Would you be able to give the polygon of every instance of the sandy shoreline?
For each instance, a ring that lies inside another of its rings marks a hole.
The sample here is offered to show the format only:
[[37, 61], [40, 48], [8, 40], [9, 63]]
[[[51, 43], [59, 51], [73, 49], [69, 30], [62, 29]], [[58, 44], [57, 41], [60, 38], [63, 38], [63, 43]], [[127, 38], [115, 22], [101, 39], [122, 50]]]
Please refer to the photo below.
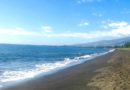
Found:
[[51, 75], [44, 77], [39, 77], [35, 79], [27, 81], [26, 82], [11, 86], [1, 90], [130, 90], [130, 60], [130, 50], [117, 50], [115, 51], [102, 56], [100, 56], [92, 60], [86, 62], [82, 64], [76, 65], [60, 71]]

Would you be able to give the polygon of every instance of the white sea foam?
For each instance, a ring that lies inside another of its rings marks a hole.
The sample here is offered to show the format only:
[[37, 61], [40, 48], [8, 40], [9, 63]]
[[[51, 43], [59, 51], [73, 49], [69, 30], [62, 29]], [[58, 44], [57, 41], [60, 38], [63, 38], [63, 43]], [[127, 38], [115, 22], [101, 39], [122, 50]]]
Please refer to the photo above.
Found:
[[48, 63], [40, 64], [36, 65], [34, 69], [29, 70], [17, 71], [5, 71], [1, 77], [0, 75], [0, 82], [4, 82], [13, 81], [20, 80], [28, 78], [32, 78], [37, 75], [42, 73], [44, 74], [45, 72], [45, 74], [52, 71], [64, 68], [72, 65], [77, 64], [81, 62], [85, 61], [85, 59], [87, 59], [91, 57], [91, 55], [83, 55], [85, 56], [77, 57], [76, 57], [72, 59], [66, 58], [62, 61], [60, 61], [53, 63]]
[[[1, 77], [0, 75], [0, 82], [5, 83], [5, 82], [14, 81], [21, 80], [29, 78], [33, 78], [33, 77], [42, 73], [43, 75], [49, 73], [53, 71], [57, 71], [57, 70], [61, 69], [74, 65], [81, 63], [92, 58], [94, 58], [100, 55], [107, 54], [105, 53], [101, 53], [103, 54], [98, 54], [86, 55], [78, 57], [72, 58], [74, 59], [66, 58], [62, 61], [60, 61], [53, 63], [46, 63], [35, 65], [35, 68], [31, 69], [31, 70], [15, 71], [5, 71]], [[112, 52], [115, 50], [113, 49], [109, 51], [106, 53]]]
[[116, 49], [113, 49], [109, 50], [109, 52], [114, 52], [115, 50]]

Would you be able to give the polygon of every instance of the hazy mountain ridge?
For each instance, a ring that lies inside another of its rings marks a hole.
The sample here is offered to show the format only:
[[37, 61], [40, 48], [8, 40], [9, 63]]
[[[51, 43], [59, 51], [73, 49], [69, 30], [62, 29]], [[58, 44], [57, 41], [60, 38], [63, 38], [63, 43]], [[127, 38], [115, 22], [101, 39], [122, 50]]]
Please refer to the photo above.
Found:
[[74, 45], [76, 46], [89, 47], [106, 47], [119, 46], [123, 45], [128, 42], [130, 42], [130, 37], [127, 37], [118, 39], [109, 40], [105, 40], [94, 42], [88, 43], [80, 44]]

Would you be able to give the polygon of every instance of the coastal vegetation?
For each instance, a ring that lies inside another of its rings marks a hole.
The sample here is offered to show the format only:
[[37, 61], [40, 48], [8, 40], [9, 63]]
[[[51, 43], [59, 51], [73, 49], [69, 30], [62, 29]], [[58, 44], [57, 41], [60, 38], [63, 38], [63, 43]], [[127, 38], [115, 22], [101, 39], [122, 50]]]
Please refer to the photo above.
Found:
[[115, 48], [130, 48], [130, 42], [125, 42], [125, 43], [121, 45], [113, 46]]
[[130, 48], [130, 42], [126, 42], [128, 43], [125, 43], [123, 47], [128, 48]]

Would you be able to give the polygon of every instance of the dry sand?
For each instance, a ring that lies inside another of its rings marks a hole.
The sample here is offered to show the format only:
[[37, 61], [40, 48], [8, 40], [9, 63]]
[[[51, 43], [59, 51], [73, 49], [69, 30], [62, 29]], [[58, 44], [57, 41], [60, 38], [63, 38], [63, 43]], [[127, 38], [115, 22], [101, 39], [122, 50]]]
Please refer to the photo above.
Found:
[[36, 79], [31, 80], [21, 83], [7, 87], [4, 89], [1, 90], [130, 90], [130, 50], [124, 49], [118, 49], [113, 52], [106, 55], [101, 56], [94, 59], [86, 62], [82, 64], [74, 66], [71, 67], [60, 71], [51, 75], [44, 77], [43, 76], [35, 78]]

